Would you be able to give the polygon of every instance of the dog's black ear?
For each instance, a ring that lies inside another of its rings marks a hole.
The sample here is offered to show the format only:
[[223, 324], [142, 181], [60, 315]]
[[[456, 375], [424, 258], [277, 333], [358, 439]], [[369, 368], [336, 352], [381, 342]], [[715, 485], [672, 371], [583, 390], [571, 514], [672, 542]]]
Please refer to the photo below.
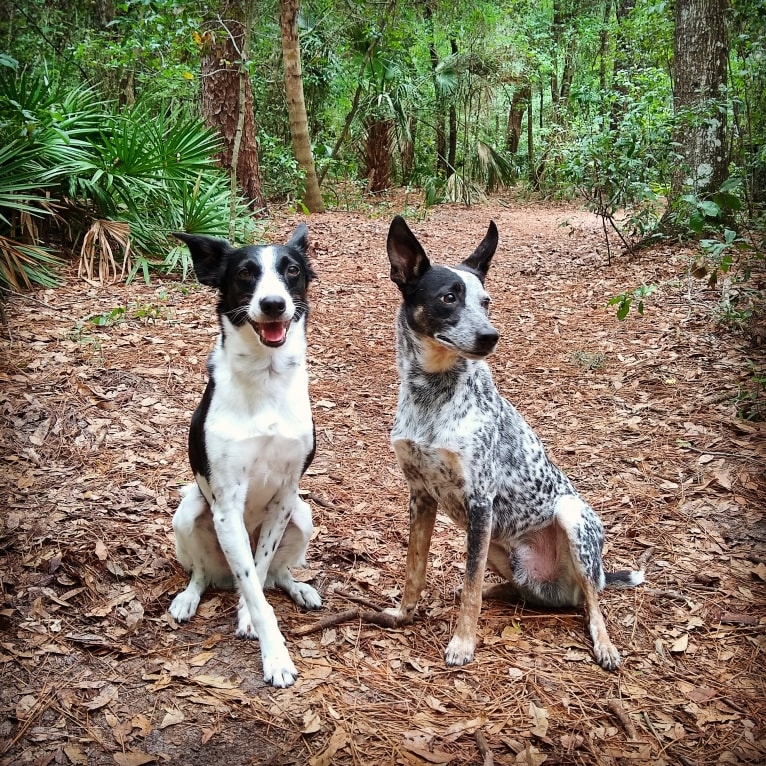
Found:
[[482, 241], [471, 255], [463, 261], [463, 265], [477, 272], [483, 282], [487, 273], [498, 244], [498, 230], [494, 222], [490, 220], [487, 233]]
[[391, 267], [390, 278], [402, 291], [417, 282], [430, 267], [430, 262], [424, 250], [401, 216], [397, 215], [391, 222], [387, 239], [387, 250]]
[[308, 245], [308, 229], [305, 223], [300, 223], [290, 237], [286, 244], [299, 250], [304, 256], [307, 255]]
[[194, 266], [194, 270], [199, 282], [208, 286], [217, 288], [220, 282], [221, 266], [224, 259], [233, 249], [228, 241], [204, 235], [197, 235], [178, 232], [171, 235], [186, 243], [189, 249]]
[[317, 278], [317, 274], [313, 269], [310, 263], [308, 255], [308, 229], [305, 223], [299, 224], [286, 243], [286, 246], [294, 249], [299, 253], [304, 264], [306, 277], [309, 282]]

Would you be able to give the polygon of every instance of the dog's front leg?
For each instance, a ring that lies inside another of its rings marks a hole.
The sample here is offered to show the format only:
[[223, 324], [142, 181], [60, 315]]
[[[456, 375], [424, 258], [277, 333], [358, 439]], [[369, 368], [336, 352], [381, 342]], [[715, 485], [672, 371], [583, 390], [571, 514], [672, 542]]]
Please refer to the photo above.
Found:
[[415, 489], [411, 487], [409, 508], [410, 518], [405, 584], [401, 603], [398, 607], [385, 610], [385, 614], [390, 615], [395, 626], [413, 622], [415, 609], [426, 583], [426, 572], [429, 548], [436, 517], [437, 501], [422, 489]]
[[237, 506], [216, 503], [212, 509], [216, 533], [222, 550], [232, 572], [237, 589], [245, 603], [249, 619], [243, 625], [240, 617], [237, 635], [252, 638], [259, 637], [265, 682], [278, 687], [286, 687], [293, 684], [297, 676], [297, 671], [288, 653], [273, 610], [264, 595], [261, 582], [257, 573], [243, 516]]
[[275, 496], [266, 506], [264, 519], [261, 524], [260, 534], [254, 556], [259, 582], [265, 583], [268, 571], [275, 554], [283, 537], [294, 508], [298, 500], [297, 489], [288, 489], [278, 492]]
[[491, 536], [492, 520], [492, 504], [488, 501], [468, 500], [466, 509], [467, 523], [467, 551], [466, 572], [461, 598], [460, 611], [455, 631], [445, 651], [445, 660], [447, 664], [453, 666], [465, 664], [473, 660], [476, 642], [476, 629], [482, 603], [482, 589]]

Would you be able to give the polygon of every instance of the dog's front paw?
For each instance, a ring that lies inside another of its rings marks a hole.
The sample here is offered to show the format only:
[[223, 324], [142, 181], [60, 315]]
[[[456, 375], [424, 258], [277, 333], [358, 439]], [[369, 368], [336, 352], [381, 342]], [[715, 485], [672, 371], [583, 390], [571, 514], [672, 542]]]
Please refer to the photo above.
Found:
[[604, 669], [610, 671], [616, 670], [621, 665], [621, 660], [618, 649], [611, 641], [607, 642], [594, 642], [594, 656], [598, 664]]
[[248, 639], [257, 639], [259, 636], [251, 618], [250, 612], [245, 603], [241, 599], [238, 609], [238, 625], [235, 636]]
[[313, 610], [321, 608], [322, 604], [322, 599], [318, 592], [310, 585], [303, 583], [296, 582], [290, 594], [295, 603], [302, 608]]
[[169, 611], [173, 618], [178, 622], [184, 622], [189, 620], [196, 612], [200, 599], [198, 594], [185, 590], [176, 596], [169, 607]]
[[298, 675], [298, 672], [293, 663], [285, 647], [268, 655], [262, 655], [264, 678], [266, 683], [279, 688], [285, 688], [293, 685]]
[[453, 636], [445, 651], [445, 661], [448, 666], [462, 666], [472, 661], [474, 657], [475, 641], [456, 636]]

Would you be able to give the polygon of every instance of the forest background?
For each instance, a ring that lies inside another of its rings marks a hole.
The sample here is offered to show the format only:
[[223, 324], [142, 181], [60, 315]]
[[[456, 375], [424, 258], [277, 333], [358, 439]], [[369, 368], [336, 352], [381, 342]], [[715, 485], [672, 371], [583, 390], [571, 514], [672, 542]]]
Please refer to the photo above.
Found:
[[[263, 233], [270, 206], [288, 205], [306, 211], [374, 205], [375, 196], [393, 187], [418, 190], [412, 207], [421, 210], [445, 200], [469, 204], [512, 186], [521, 194], [580, 199], [602, 217], [605, 236], [626, 247], [663, 238], [701, 236], [697, 275], [718, 284], [720, 276], [748, 279], [761, 253], [760, 223], [766, 177], [766, 11], [759, 0], [545, 0], [544, 2], [423, 2], [296, 1], [224, 3], [130, 0], [128, 2], [12, 0], [0, 9], [0, 286], [15, 291], [34, 284], [54, 285], [60, 259], [74, 256], [86, 278], [134, 277], [139, 272], [146, 281], [154, 269], [188, 272], [184, 251], [167, 234], [177, 229], [251, 241]], [[747, 319], [754, 309], [751, 293], [725, 302], [734, 320]], [[617, 307], [624, 316], [636, 295], [627, 292]]]

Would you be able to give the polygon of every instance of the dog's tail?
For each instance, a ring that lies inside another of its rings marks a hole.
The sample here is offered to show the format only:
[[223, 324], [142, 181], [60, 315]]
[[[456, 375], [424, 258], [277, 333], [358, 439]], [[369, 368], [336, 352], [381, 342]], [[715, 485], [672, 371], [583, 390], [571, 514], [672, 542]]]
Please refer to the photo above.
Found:
[[621, 570], [613, 572], [605, 572], [605, 587], [616, 589], [627, 589], [635, 587], [643, 583], [645, 578], [643, 569], [639, 570]]

